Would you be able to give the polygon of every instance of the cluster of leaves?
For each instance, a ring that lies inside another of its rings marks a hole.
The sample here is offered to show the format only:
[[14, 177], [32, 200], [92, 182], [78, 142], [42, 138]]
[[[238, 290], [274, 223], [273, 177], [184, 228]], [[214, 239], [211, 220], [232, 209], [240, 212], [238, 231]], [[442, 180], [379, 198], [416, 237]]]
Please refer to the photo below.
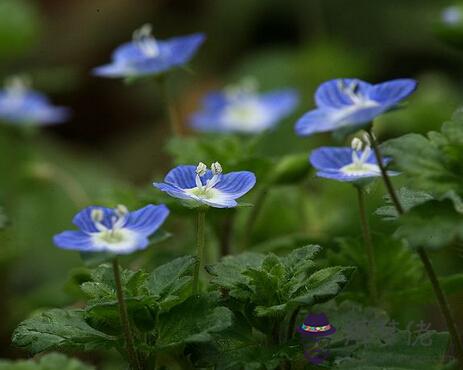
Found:
[[[406, 176], [413, 191], [403, 190], [399, 193], [401, 201], [406, 207], [406, 214], [398, 218], [399, 227], [394, 235], [400, 238], [405, 238], [413, 248], [418, 247], [433, 249], [442, 248], [456, 239], [463, 239], [463, 161], [463, 111], [457, 111], [451, 121], [444, 123], [440, 132], [429, 132], [427, 137], [417, 134], [408, 134], [385, 143], [385, 153], [392, 156], [397, 166]], [[397, 216], [388, 206], [379, 210], [379, 214], [393, 219]]]
[[5, 360], [0, 360], [0, 370], [94, 370], [94, 367], [84, 364], [78, 360], [69, 358], [62, 354], [55, 353], [51, 353], [44, 356], [37, 361], [29, 360], [21, 360], [16, 362]]
[[[213, 276], [209, 292], [199, 296], [191, 296], [192, 272], [197, 259], [189, 256], [179, 258], [157, 268], [152, 273], [122, 271], [122, 281], [130, 318], [134, 327], [136, 347], [143, 362], [151, 362], [154, 356], [162, 364], [169, 356], [208, 365], [215, 364], [217, 369], [261, 369], [274, 369], [282, 362], [302, 355], [299, 343], [292, 338], [295, 317], [300, 309], [330, 300], [340, 293], [354, 269], [350, 267], [337, 267], [321, 268], [312, 260], [320, 248], [316, 246], [309, 246], [295, 250], [285, 257], [252, 253], [224, 258], [222, 262], [207, 268]], [[64, 350], [83, 351], [114, 348], [123, 353], [124, 342], [119, 318], [113, 273], [110, 265], [101, 265], [93, 271], [86, 281], [80, 285], [88, 301], [84, 309], [54, 309], [37, 314], [21, 323], [14, 333], [13, 340], [16, 345], [34, 353], [52, 350]], [[256, 357], [255, 349], [265, 343], [267, 348]]]

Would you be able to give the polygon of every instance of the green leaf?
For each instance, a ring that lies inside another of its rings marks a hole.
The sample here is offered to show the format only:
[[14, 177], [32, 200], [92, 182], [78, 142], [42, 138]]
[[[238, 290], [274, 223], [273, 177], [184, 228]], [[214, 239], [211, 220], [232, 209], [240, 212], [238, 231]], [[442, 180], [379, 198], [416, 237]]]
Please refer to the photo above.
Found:
[[143, 285], [149, 295], [154, 296], [159, 306], [160, 312], [167, 311], [174, 306], [183, 302], [189, 295], [191, 291], [192, 281], [192, 273], [197, 261], [197, 257], [185, 256], [176, 259], [155, 269], [147, 278]]
[[70, 310], [54, 309], [34, 316], [24, 321], [18, 326], [13, 335], [13, 343], [17, 346], [25, 349], [34, 354], [45, 351], [56, 349], [61, 349], [82, 350], [86, 351], [101, 348], [110, 348], [116, 345], [115, 338], [94, 329], [88, 325], [84, 319], [84, 311], [80, 310]]
[[[440, 333], [433, 331], [422, 334], [415, 338], [410, 343], [409, 333], [405, 331], [399, 331], [390, 342], [383, 344], [376, 344], [367, 346], [357, 351], [353, 357], [348, 359], [343, 359], [335, 369], [376, 370], [413, 370], [420, 369], [435, 370], [443, 368], [442, 359], [447, 349], [449, 337], [448, 333]], [[420, 343], [430, 343], [424, 345]]]
[[16, 361], [4, 360], [0, 360], [0, 370], [94, 370], [94, 367], [83, 363], [76, 359], [69, 358], [62, 354], [56, 353], [51, 353], [41, 357], [38, 361], [30, 360], [20, 360]]
[[[423, 280], [423, 270], [422, 265], [416, 253], [407, 248], [406, 244], [403, 240], [399, 240], [387, 235], [379, 234], [373, 234], [373, 240], [374, 250], [377, 267], [376, 278], [380, 298], [402, 291], [404, 287], [416, 287], [420, 285]], [[363, 240], [360, 236], [357, 238], [341, 238], [336, 240], [338, 247], [329, 249], [326, 254], [328, 264], [340, 265], [351, 264], [358, 268], [357, 272], [349, 285], [350, 289], [365, 296], [368, 289], [368, 261]], [[384, 298], [387, 303], [389, 298]]]
[[250, 308], [257, 317], [282, 317], [293, 309], [302, 306], [310, 306], [316, 303], [324, 302], [336, 296], [347, 283], [354, 269], [350, 267], [331, 267], [322, 269], [312, 260], [321, 247], [312, 245], [295, 250], [285, 257], [278, 257], [274, 254], [264, 255], [256, 253], [249, 253], [239, 256], [230, 256], [208, 270], [214, 276], [210, 283], [221, 289], [225, 296], [235, 299]]
[[187, 300], [169, 311], [159, 316], [159, 323], [157, 327], [158, 335], [156, 346], [159, 351], [192, 343], [204, 343], [212, 341], [217, 334], [227, 329], [232, 325], [233, 315], [231, 311], [225, 307], [217, 307], [211, 297], [200, 296], [198, 297], [191, 297]]
[[398, 221], [400, 226], [393, 235], [398, 238], [404, 238], [412, 248], [423, 247], [429, 249], [439, 249], [446, 246], [456, 239], [463, 240], [463, 215], [455, 211], [454, 205], [450, 200], [438, 201], [433, 200], [422, 204], [413, 208], [405, 214], [400, 217]]
[[438, 199], [451, 199], [457, 211], [463, 213], [463, 163], [461, 159], [463, 155], [463, 110], [459, 110], [454, 115], [451, 121], [444, 123], [440, 132], [429, 132], [427, 137], [417, 134], [409, 134], [386, 142], [384, 146], [384, 153], [393, 157], [394, 162], [405, 175], [416, 189], [431, 193]]
[[[415, 191], [402, 187], [397, 191], [397, 195], [401, 204], [405, 211], [407, 211], [416, 206], [424, 203], [430, 200], [434, 199], [430, 194], [423, 192]], [[394, 220], [398, 218], [398, 214], [396, 209], [389, 195], [387, 195], [384, 197], [387, 205], [381, 207], [376, 210], [375, 214], [381, 217], [385, 220]]]

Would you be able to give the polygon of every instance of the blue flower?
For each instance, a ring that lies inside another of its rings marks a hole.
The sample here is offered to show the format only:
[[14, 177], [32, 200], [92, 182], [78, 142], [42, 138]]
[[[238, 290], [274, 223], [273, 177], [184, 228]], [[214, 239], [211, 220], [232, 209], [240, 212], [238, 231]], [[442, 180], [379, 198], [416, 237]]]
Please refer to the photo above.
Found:
[[374, 85], [357, 79], [336, 79], [321, 84], [315, 93], [316, 109], [308, 112], [298, 120], [294, 129], [298, 135], [304, 136], [319, 132], [325, 132], [348, 128], [354, 130], [362, 128], [372, 122], [374, 118], [394, 108], [416, 90], [417, 82], [411, 79], [398, 79]]
[[249, 134], [259, 133], [265, 130], [273, 127], [281, 120], [293, 112], [298, 102], [298, 95], [295, 90], [290, 89], [276, 90], [261, 94], [257, 93], [255, 84], [248, 80], [239, 85], [227, 88], [223, 91], [217, 91], [209, 94], [204, 98], [202, 110], [194, 114], [191, 118], [191, 124], [197, 131], [214, 132], [235, 132]]
[[4, 89], [0, 91], [0, 121], [15, 124], [48, 125], [62, 123], [69, 117], [69, 109], [62, 107], [56, 107], [51, 104], [46, 96], [36, 91], [31, 90], [25, 80], [19, 77], [12, 77], [7, 82]]
[[164, 205], [150, 205], [130, 213], [125, 206], [121, 205], [114, 209], [96, 206], [91, 206], [86, 208], [81, 211], [74, 217], [73, 222], [81, 230], [77, 231], [65, 231], [55, 236], [53, 240], [58, 247], [65, 249], [78, 250], [84, 252], [108, 252], [116, 254], [128, 254], [138, 250], [145, 249], [149, 243], [148, 237], [156, 231], [163, 224], [169, 213], [168, 208]]
[[451, 6], [446, 8], [442, 11], [441, 16], [443, 22], [449, 25], [456, 25], [461, 22], [462, 18], [462, 13], [460, 8], [456, 6]]
[[[359, 138], [354, 138], [351, 148], [347, 147], [322, 147], [317, 149], [312, 152], [309, 159], [313, 167], [317, 169], [317, 176], [330, 179], [346, 182], [357, 182], [366, 180], [381, 176], [381, 172], [374, 154], [368, 143], [362, 151], [362, 143]], [[386, 156], [383, 160], [385, 166], [392, 160]], [[388, 171], [389, 176], [398, 175], [397, 172]]]
[[182, 199], [195, 206], [205, 205], [217, 208], [232, 208], [238, 205], [236, 199], [247, 193], [255, 184], [256, 180], [255, 176], [252, 172], [246, 171], [233, 172], [226, 174], [222, 174], [222, 169], [217, 161], [211, 165], [211, 170], [208, 170], [206, 165], [200, 162], [198, 166], [190, 165], [179, 166], [171, 170], [166, 176], [163, 183], [155, 183], [152, 185], [176, 198]]
[[101, 66], [94, 69], [94, 74], [99, 76], [112, 78], [144, 76], [163, 73], [173, 68], [181, 66], [189, 62], [194, 55], [199, 46], [204, 42], [205, 38], [204, 34], [198, 33], [186, 36], [171, 38], [163, 41], [155, 39], [151, 34], [151, 27], [148, 23], [134, 32], [133, 41], [123, 44], [114, 51], [112, 57], [112, 63], [107, 65]]

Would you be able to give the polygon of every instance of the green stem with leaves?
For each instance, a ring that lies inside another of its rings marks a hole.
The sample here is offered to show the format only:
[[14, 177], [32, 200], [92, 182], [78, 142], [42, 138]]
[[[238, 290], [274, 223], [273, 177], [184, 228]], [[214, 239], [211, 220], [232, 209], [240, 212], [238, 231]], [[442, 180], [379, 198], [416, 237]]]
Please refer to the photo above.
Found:
[[193, 294], [199, 294], [199, 273], [203, 263], [204, 252], [205, 240], [205, 209], [199, 208], [197, 215], [197, 256], [198, 260], [195, 266], [193, 278]]
[[374, 249], [371, 235], [368, 221], [366, 213], [365, 200], [365, 194], [363, 188], [360, 186], [356, 186], [359, 212], [366, 255], [367, 255], [368, 265], [368, 285], [371, 303], [376, 305], [378, 297], [377, 289], [376, 272], [376, 265], [375, 260]]
[[127, 356], [130, 366], [131, 370], [142, 370], [138, 356], [135, 350], [134, 342], [129, 320], [128, 316], [127, 307], [124, 297], [121, 280], [121, 276], [119, 266], [118, 259], [114, 257], [113, 262], [113, 269], [116, 288], [116, 291], [119, 309], [120, 319], [124, 334]]
[[[453, 317], [447, 298], [440, 284], [431, 262], [424, 248], [418, 246], [417, 251], [430, 281], [440, 309], [446, 321], [447, 327], [455, 347], [455, 352], [461, 369], [463, 369], [463, 344], [454, 318]], [[383, 158], [371, 126], [367, 131], [386, 187], [393, 203], [399, 216], [404, 214], [405, 211], [400, 201], [394, 188], [384, 165]]]

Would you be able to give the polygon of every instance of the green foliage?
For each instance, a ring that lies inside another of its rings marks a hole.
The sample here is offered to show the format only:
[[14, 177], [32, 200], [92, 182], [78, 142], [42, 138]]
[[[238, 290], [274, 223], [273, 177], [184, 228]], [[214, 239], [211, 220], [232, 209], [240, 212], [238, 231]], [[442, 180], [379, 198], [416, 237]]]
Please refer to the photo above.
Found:
[[463, 213], [463, 163], [461, 159], [463, 155], [463, 111], [457, 111], [451, 121], [444, 123], [440, 132], [431, 132], [426, 136], [415, 134], [408, 134], [396, 139], [389, 140], [385, 145], [384, 152], [394, 158], [394, 162], [406, 176], [415, 189], [430, 193], [438, 199], [451, 199], [457, 211]]
[[463, 214], [456, 212], [452, 202], [448, 200], [442, 201], [429, 201], [413, 208], [398, 219], [399, 226], [394, 235], [398, 238], [402, 238], [406, 239], [412, 248], [422, 247], [430, 249], [438, 249], [446, 246], [456, 239], [463, 240]]
[[221, 289], [225, 301], [230, 300], [230, 304], [239, 303], [249, 316], [264, 328], [265, 324], [261, 319], [272, 319], [281, 318], [295, 309], [306, 306], [311, 306], [317, 303], [325, 302], [335, 297], [347, 283], [354, 269], [350, 267], [335, 267], [321, 268], [312, 260], [321, 247], [312, 245], [297, 249], [284, 257], [278, 257], [274, 254], [264, 255], [256, 253], [247, 253], [237, 257], [231, 256], [223, 258], [222, 262], [208, 268], [208, 272], [213, 275], [212, 286]]
[[84, 311], [75, 309], [65, 310], [57, 309], [53, 309], [49, 311], [35, 315], [21, 323], [14, 332], [13, 337], [13, 343], [17, 346], [25, 349], [34, 354], [55, 349], [92, 350], [99, 348], [108, 348], [115, 344], [116, 338], [94, 329], [88, 325], [84, 318]]
[[6, 360], [0, 360], [0, 370], [94, 370], [94, 367], [85, 364], [75, 359], [69, 358], [62, 354], [55, 353], [51, 353], [41, 357], [38, 361], [28, 360], [20, 360], [15, 362]]
[[330, 337], [330, 343], [329, 348], [334, 358], [334, 369], [392, 370], [419, 369], [441, 369], [442, 360], [447, 350], [449, 335], [445, 332], [438, 332], [428, 329], [416, 330], [411, 327], [400, 329], [397, 322], [391, 320], [385, 312], [377, 308], [365, 307], [349, 302], [345, 302], [337, 307], [330, 304], [320, 307], [327, 315], [336, 328], [336, 333]]
[[[388, 302], [391, 296], [402, 290], [404, 286], [411, 287], [417, 287], [423, 281], [423, 275], [422, 266], [417, 256], [405, 246], [403, 241], [395, 239], [386, 235], [374, 235], [374, 250], [377, 267], [376, 275], [379, 297]], [[338, 248], [332, 248], [328, 250], [326, 255], [328, 264], [342, 265], [349, 264], [356, 266], [358, 270], [353, 279], [349, 290], [366, 299], [367, 286], [368, 262], [363, 239], [359, 238], [341, 238], [337, 240]]]

